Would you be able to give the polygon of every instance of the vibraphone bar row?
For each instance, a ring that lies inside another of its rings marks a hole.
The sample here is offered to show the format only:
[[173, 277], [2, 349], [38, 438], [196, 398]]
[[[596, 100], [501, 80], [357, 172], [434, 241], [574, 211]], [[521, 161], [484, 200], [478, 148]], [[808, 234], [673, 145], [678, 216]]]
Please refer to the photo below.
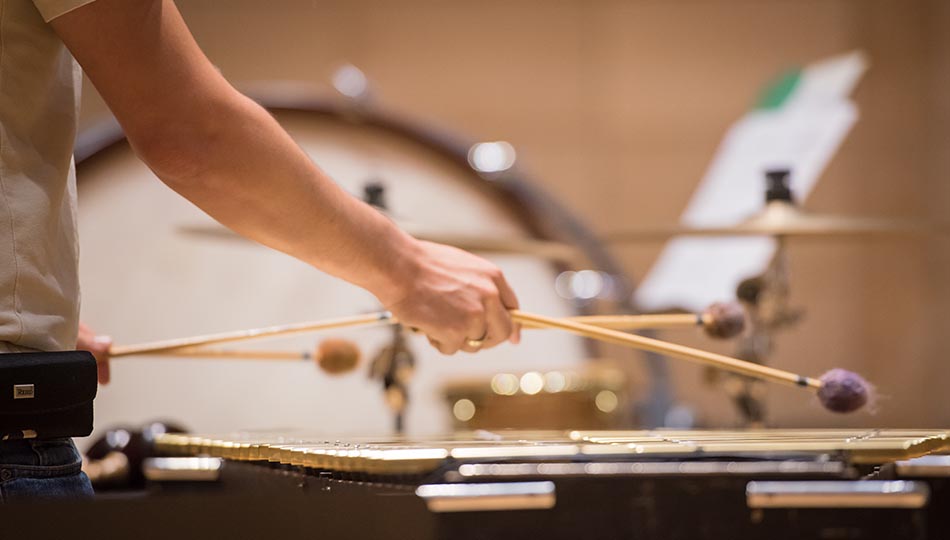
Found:
[[383, 441], [371, 438], [342, 441], [304, 434], [290, 435], [240, 433], [227, 436], [166, 434], [157, 441], [158, 449], [167, 455], [220, 457], [229, 460], [279, 464], [316, 470], [385, 475], [413, 475], [429, 473], [450, 462], [474, 462], [523, 460], [536, 461], [588, 461], [715, 458], [724, 456], [737, 457], [801, 456], [830, 455], [854, 464], [879, 464], [950, 450], [950, 432], [935, 430], [767, 430], [745, 431], [677, 431], [656, 430], [652, 431], [488, 432], [463, 433], [449, 437], [413, 441], [402, 439]]

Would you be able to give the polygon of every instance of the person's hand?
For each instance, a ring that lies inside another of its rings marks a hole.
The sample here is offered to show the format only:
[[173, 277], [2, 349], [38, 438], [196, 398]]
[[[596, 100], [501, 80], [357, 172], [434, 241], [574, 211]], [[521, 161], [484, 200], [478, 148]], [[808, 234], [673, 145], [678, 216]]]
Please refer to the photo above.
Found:
[[110, 379], [110, 367], [109, 363], [110, 355], [110, 351], [113, 344], [112, 338], [108, 336], [98, 336], [94, 331], [84, 324], [80, 322], [76, 349], [83, 350], [91, 352], [97, 361], [98, 375], [98, 379], [99, 383], [104, 385], [109, 383]]
[[507, 340], [513, 343], [520, 342], [520, 326], [513, 322], [507, 310], [519, 308], [517, 298], [500, 269], [486, 260], [456, 248], [418, 240], [409, 270], [401, 270], [406, 274], [398, 281], [404, 285], [392, 298], [380, 297], [386, 306], [402, 324], [425, 333], [434, 347], [444, 354], [451, 355], [458, 351], [475, 352], [481, 349], [493, 347]]

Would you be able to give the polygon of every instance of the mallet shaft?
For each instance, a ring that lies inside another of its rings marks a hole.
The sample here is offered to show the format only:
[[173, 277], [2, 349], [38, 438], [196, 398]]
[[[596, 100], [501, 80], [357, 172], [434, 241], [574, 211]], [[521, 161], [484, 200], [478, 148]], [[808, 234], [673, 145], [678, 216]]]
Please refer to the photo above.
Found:
[[815, 390], [822, 388], [821, 380], [802, 376], [786, 371], [714, 353], [641, 336], [598, 327], [565, 319], [558, 319], [512, 310], [511, 313], [514, 320], [527, 324], [559, 329], [602, 341], [662, 354], [723, 369], [744, 375], [799, 387], [806, 386]]
[[224, 343], [298, 334], [324, 330], [363, 326], [386, 323], [391, 323], [393, 319], [389, 311], [322, 321], [314, 321], [231, 332], [212, 334], [126, 346], [113, 347], [111, 354], [112, 358], [135, 355], [156, 353], [178, 349]]
[[567, 320], [579, 323], [604, 328], [621, 330], [675, 328], [693, 326], [702, 326], [705, 322], [704, 315], [686, 313], [684, 314], [625, 315], [600, 315], [571, 317]]
[[[174, 351], [225, 343], [290, 335], [325, 330], [396, 322], [388, 312], [379, 312], [365, 315], [322, 321], [312, 321], [283, 325], [151, 342], [134, 345], [112, 347], [111, 358], [137, 355], [170, 353]], [[627, 329], [673, 327], [702, 324], [704, 315], [686, 314], [664, 314], [659, 315], [631, 315], [575, 317], [576, 321], [608, 328]], [[182, 354], [178, 356], [229, 357], [238, 357], [244, 353], [234, 354], [233, 350], [225, 354], [220, 354], [210, 351], [200, 354], [189, 351], [188, 355]], [[272, 356], [288, 357], [287, 351], [274, 351], [280, 354]], [[248, 352], [247, 358], [265, 357]], [[524, 323], [529, 327], [536, 328], [530, 323]]]
[[149, 353], [153, 355], [198, 358], [242, 359], [255, 360], [276, 360], [280, 361], [293, 360], [312, 360], [312, 355], [302, 351], [298, 352], [287, 350], [247, 350], [225, 349], [198, 347], [185, 348], [165, 350]]

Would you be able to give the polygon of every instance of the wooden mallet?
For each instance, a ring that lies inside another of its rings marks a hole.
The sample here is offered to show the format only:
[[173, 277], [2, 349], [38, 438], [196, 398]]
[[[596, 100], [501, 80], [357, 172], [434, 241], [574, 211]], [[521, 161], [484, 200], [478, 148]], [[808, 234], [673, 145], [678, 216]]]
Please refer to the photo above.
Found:
[[819, 400], [825, 408], [833, 412], [845, 413], [857, 410], [864, 406], [870, 398], [873, 390], [870, 384], [857, 374], [843, 369], [832, 369], [817, 379], [770, 367], [714, 353], [641, 336], [598, 327], [566, 319], [559, 319], [513, 310], [511, 314], [513, 319], [524, 324], [562, 330], [593, 339], [662, 354], [672, 357], [716, 367], [747, 376], [793, 386], [807, 388], [817, 392]]
[[[737, 336], [743, 332], [746, 322], [745, 310], [738, 303], [730, 302], [728, 303], [714, 303], [701, 313], [625, 315], [599, 315], [570, 317], [568, 320], [588, 325], [617, 330], [661, 329], [668, 328], [683, 328], [701, 326], [708, 336], [718, 339], [727, 339]], [[522, 322], [527, 328], [536, 328], [529, 323]]]
[[[567, 319], [556, 319], [512, 309], [511, 313], [513, 320], [527, 326], [559, 329], [593, 339], [662, 354], [723, 369], [751, 377], [809, 389], [816, 391], [820, 402], [832, 412], [850, 412], [859, 409], [869, 401], [873, 390], [870, 384], [857, 374], [843, 369], [832, 369], [817, 379], [710, 352]], [[333, 329], [398, 322], [388, 311], [339, 319], [302, 323], [163, 341], [131, 346], [113, 348], [112, 357], [160, 353], [192, 347]]]
[[241, 349], [227, 349], [204, 347], [193, 347], [160, 351], [148, 354], [163, 356], [170, 356], [192, 358], [247, 360], [300, 361], [308, 362], [313, 361], [325, 372], [332, 375], [342, 374], [353, 370], [358, 365], [361, 358], [361, 351], [354, 341], [336, 338], [329, 338], [318, 343], [314, 350], [308, 351]]
[[[328, 330], [384, 324], [393, 324], [397, 322], [388, 311], [358, 316], [290, 324], [158, 341], [126, 346], [113, 346], [110, 352], [112, 358], [140, 355], [156, 355], [174, 352], [178, 355], [189, 355], [213, 358], [245, 358], [302, 359], [301, 353], [289, 351], [239, 351], [204, 348], [210, 345], [238, 342]], [[736, 303], [711, 304], [702, 314], [615, 315], [574, 317], [572, 320], [589, 325], [615, 329], [671, 328], [701, 325], [711, 337], [728, 338], [742, 332], [745, 322], [744, 311]], [[534, 327], [529, 322], [524, 325]]]
[[[228, 351], [199, 349], [204, 346], [321, 331], [389, 323], [393, 320], [389, 311], [336, 319], [298, 323], [231, 332], [220, 333], [146, 343], [128, 346], [114, 346], [110, 352], [111, 359], [139, 355], [169, 355], [214, 358], [265, 358], [279, 360], [291, 360], [308, 359], [305, 354], [273, 351], [260, 352], [250, 351]], [[359, 348], [351, 341], [339, 339], [326, 339], [319, 344], [312, 357], [319, 367], [330, 374], [339, 374], [352, 370], [358, 364], [360, 357]]]
[[[602, 315], [570, 317], [569, 320], [594, 326], [619, 330], [702, 327], [708, 336], [719, 339], [728, 339], [741, 333], [745, 325], [745, 312], [737, 303], [714, 303], [701, 313], [654, 314], [640, 315]], [[326, 372], [339, 373], [347, 371], [346, 366], [355, 367], [355, 362], [351, 366], [347, 360], [352, 358], [355, 345], [344, 340], [328, 340], [320, 343], [315, 352], [284, 350], [245, 350], [212, 348], [200, 346], [149, 351], [150, 354], [198, 358], [242, 359], [263, 360], [316, 360]], [[525, 323], [525, 328], [540, 329], [546, 328]], [[301, 327], [313, 327], [309, 324]], [[263, 332], [255, 335], [261, 337]]]

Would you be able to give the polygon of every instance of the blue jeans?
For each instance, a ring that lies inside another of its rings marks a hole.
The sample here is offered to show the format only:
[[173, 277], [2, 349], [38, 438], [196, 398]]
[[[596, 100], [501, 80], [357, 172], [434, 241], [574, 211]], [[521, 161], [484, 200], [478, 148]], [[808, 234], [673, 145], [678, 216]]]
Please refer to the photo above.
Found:
[[94, 494], [88, 478], [81, 470], [81, 456], [70, 438], [45, 440], [17, 440], [0, 442], [0, 503], [9, 502], [25, 502], [42, 499], [81, 498], [90, 498]]

